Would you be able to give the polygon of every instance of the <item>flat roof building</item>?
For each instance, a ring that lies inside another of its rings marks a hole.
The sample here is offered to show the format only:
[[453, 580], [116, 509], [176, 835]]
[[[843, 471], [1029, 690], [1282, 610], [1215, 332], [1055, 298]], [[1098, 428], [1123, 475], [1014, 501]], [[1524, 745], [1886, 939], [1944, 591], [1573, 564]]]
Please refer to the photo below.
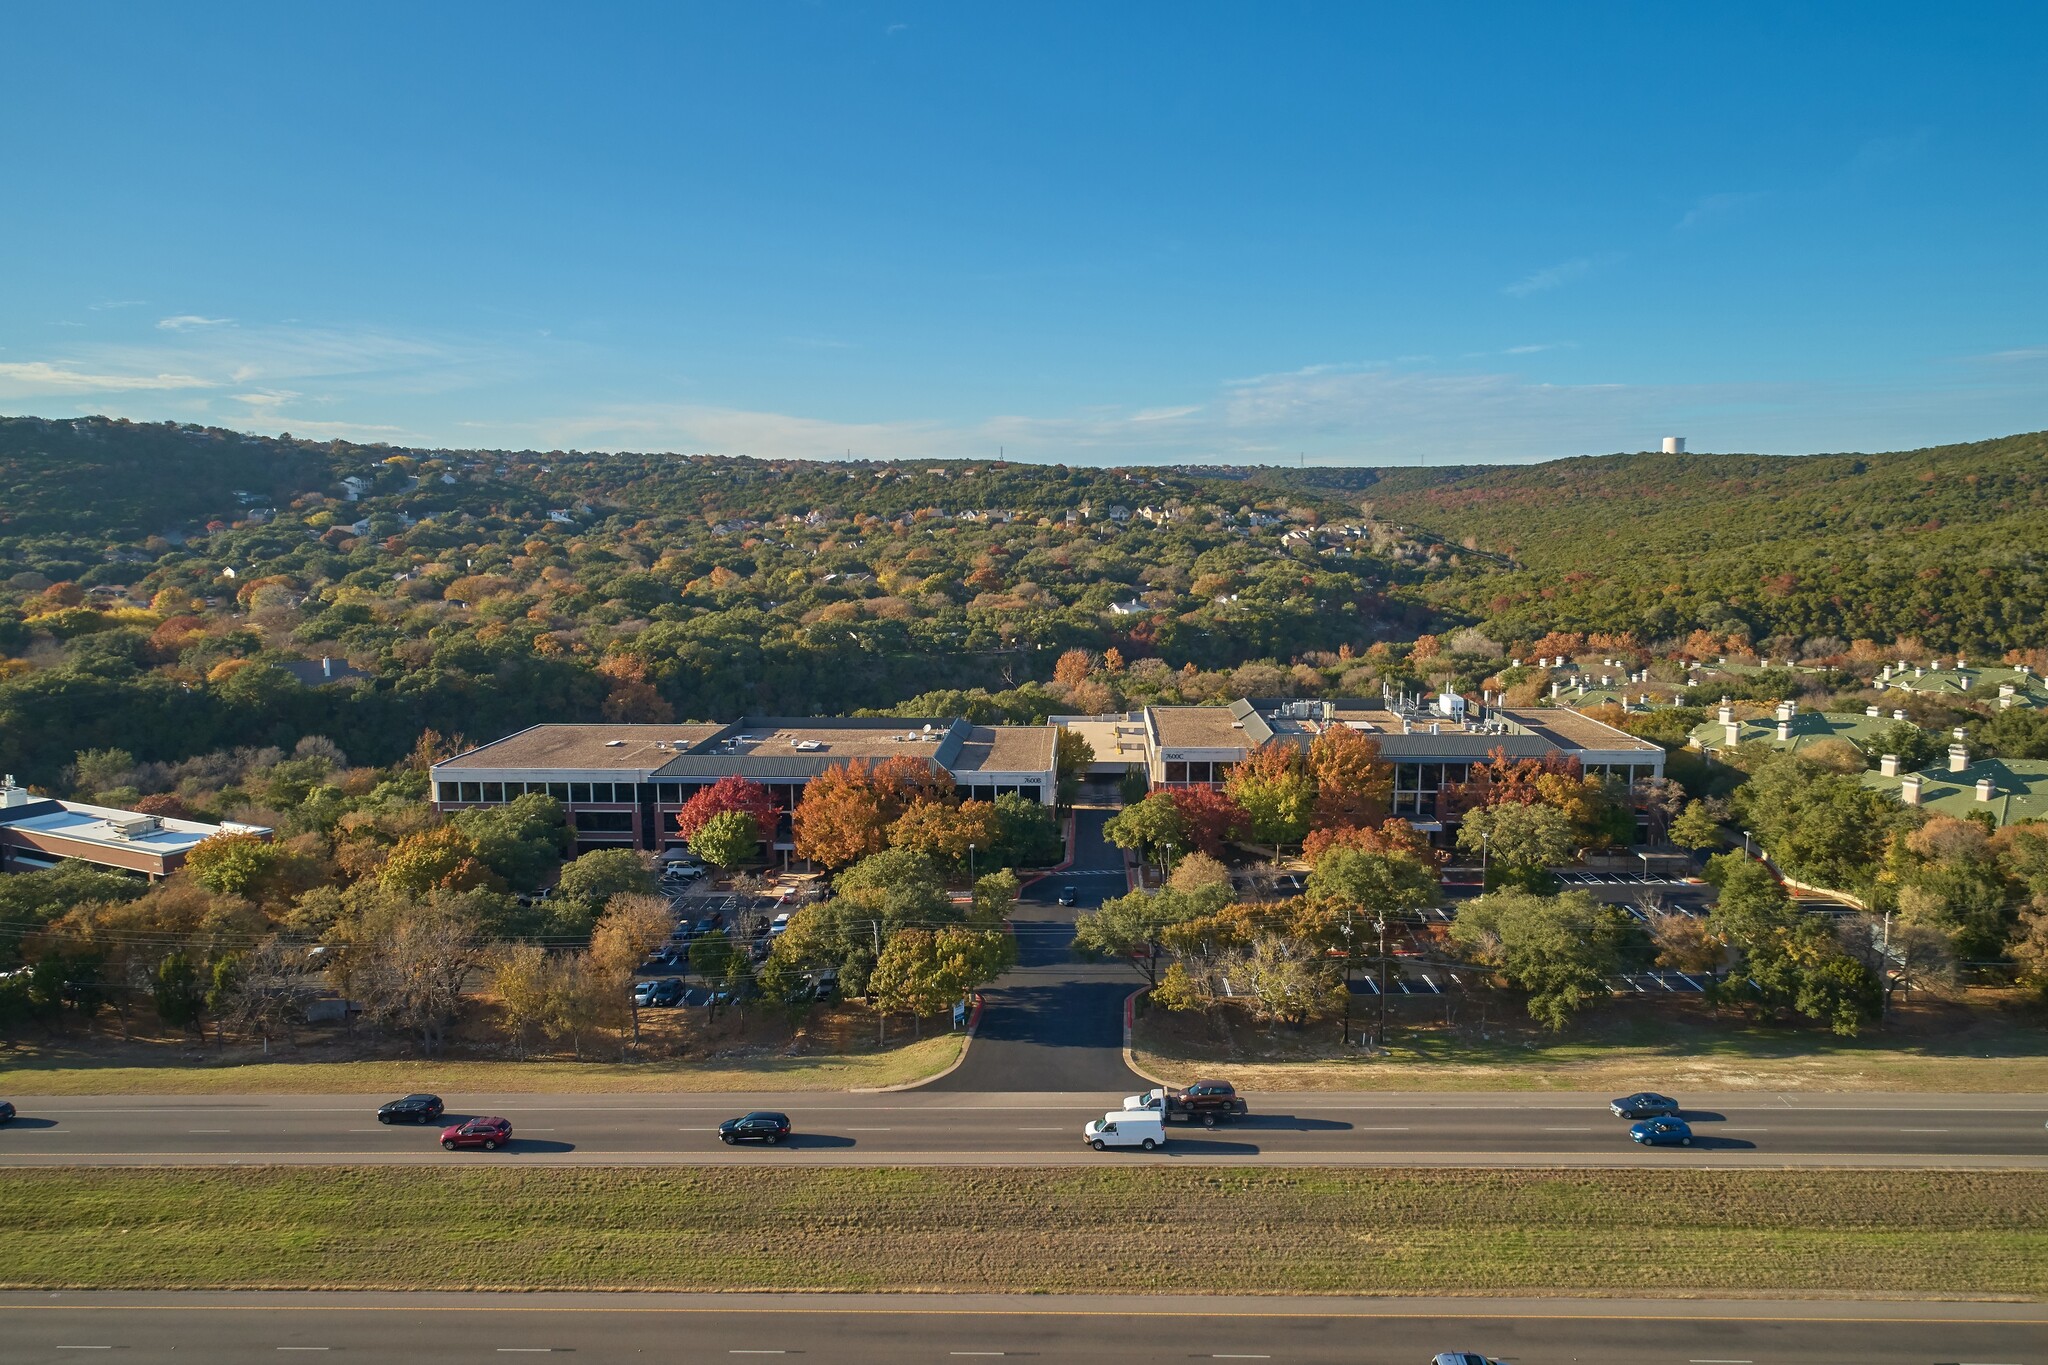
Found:
[[11, 776], [0, 788], [0, 872], [40, 870], [69, 859], [161, 879], [178, 869], [195, 846], [219, 833], [252, 833], [267, 840], [273, 831], [265, 827], [230, 822], [218, 825], [36, 796], [15, 785]]
[[1147, 777], [1154, 787], [1220, 784], [1248, 753], [1273, 740], [1309, 746], [1320, 733], [1341, 726], [1371, 736], [1394, 771], [1394, 812], [1425, 828], [1436, 828], [1446, 813], [1443, 789], [1467, 781], [1471, 767], [1500, 752], [1512, 759], [1539, 760], [1558, 753], [1577, 760], [1588, 775], [1614, 775], [1632, 783], [1664, 774], [1664, 748], [1566, 708], [1506, 708], [1472, 704], [1451, 692], [1429, 702], [1407, 696], [1338, 700], [1242, 699], [1227, 706], [1157, 706], [1141, 711]]
[[542, 724], [434, 764], [431, 777], [434, 805], [444, 810], [506, 802], [530, 791], [543, 792], [564, 803], [580, 849], [623, 846], [656, 849], [682, 842], [674, 818], [691, 796], [725, 776], [736, 775], [767, 786], [786, 815], [770, 841], [780, 849], [792, 845], [786, 816], [811, 780], [830, 767], [854, 763], [868, 767], [893, 758], [919, 759], [950, 776], [963, 799], [990, 800], [1010, 792], [1047, 806], [1055, 802], [1055, 726], [975, 726], [958, 719], [745, 717], [730, 723], [668, 723]]

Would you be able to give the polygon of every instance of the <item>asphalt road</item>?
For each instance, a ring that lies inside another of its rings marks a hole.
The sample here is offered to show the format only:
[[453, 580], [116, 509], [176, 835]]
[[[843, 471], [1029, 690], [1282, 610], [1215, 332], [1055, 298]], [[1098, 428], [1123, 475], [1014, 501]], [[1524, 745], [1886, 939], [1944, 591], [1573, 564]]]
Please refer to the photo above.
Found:
[[10, 1365], [90, 1359], [104, 1352], [123, 1362], [251, 1362], [338, 1355], [460, 1363], [549, 1354], [590, 1361], [697, 1360], [797, 1356], [846, 1365], [1009, 1358], [1045, 1361], [1182, 1362], [1192, 1360], [1268, 1360], [1284, 1365], [1418, 1365], [1442, 1350], [1477, 1351], [1521, 1365], [1840, 1365], [1928, 1365], [1929, 1361], [2031, 1365], [2048, 1360], [2048, 1306], [2010, 1303], [1405, 1299], [1401, 1300], [817, 1295], [517, 1294], [0, 1293], [0, 1341]]
[[[361, 1096], [17, 1097], [22, 1117], [0, 1131], [0, 1166], [373, 1163], [711, 1164], [733, 1162], [907, 1165], [1032, 1165], [1142, 1160], [1311, 1165], [2048, 1167], [2048, 1096], [1942, 1095], [1703, 1095], [1682, 1097], [1701, 1142], [1692, 1148], [1638, 1149], [1598, 1095], [1313, 1093], [1248, 1095], [1252, 1116], [1211, 1130], [1175, 1124], [1160, 1153], [1092, 1152], [1082, 1145], [1081, 1125], [1122, 1100], [1115, 1092], [969, 1095], [921, 1090], [879, 1094], [677, 1094], [633, 1096], [447, 1095], [450, 1115], [497, 1114], [513, 1121], [514, 1143], [499, 1153], [441, 1151], [436, 1128], [377, 1124], [372, 1100]], [[717, 1122], [755, 1107], [789, 1112], [797, 1134], [781, 1148], [724, 1147], [715, 1136]]]
[[[1122, 854], [1102, 838], [1102, 826], [1114, 811], [1082, 808], [1076, 811], [1075, 860], [1070, 871], [1053, 873], [1028, 887], [1012, 917], [1019, 950], [1019, 965], [983, 991], [984, 1010], [972, 1044], [959, 1068], [924, 1089], [949, 1093], [980, 1092], [1129, 1091], [1150, 1086], [1126, 1066], [1122, 1054], [1124, 1001], [1142, 982], [1127, 964], [1076, 962], [1070, 950], [1076, 914], [1127, 891]], [[1060, 889], [1074, 886], [1077, 904], [1067, 908], [1056, 904]]]

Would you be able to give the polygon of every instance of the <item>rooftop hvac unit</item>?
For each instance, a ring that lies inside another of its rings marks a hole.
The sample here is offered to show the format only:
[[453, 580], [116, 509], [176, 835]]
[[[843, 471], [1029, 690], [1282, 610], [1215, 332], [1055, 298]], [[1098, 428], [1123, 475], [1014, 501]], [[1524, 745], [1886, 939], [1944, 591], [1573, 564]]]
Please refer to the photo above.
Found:
[[132, 840], [161, 830], [161, 820], [158, 816], [143, 814], [119, 814], [107, 818], [106, 823], [115, 839]]

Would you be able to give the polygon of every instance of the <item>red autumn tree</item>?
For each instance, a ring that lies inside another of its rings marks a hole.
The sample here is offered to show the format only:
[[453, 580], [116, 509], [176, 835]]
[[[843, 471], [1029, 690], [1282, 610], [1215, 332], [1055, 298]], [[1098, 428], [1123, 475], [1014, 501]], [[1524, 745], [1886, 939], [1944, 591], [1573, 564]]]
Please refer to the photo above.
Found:
[[676, 817], [677, 832], [687, 841], [709, 820], [719, 814], [735, 811], [753, 815], [757, 829], [766, 837], [773, 835], [779, 810], [772, 794], [765, 786], [735, 774], [727, 774], [709, 787], [699, 790], [683, 805]]
[[1514, 759], [1497, 746], [1489, 755], [1489, 761], [1473, 765], [1466, 782], [1453, 786], [1449, 792], [1452, 803], [1461, 811], [1502, 804], [1538, 804], [1546, 801], [1548, 796], [1541, 781], [1544, 777], [1563, 778], [1575, 783], [1582, 777], [1582, 767], [1579, 760], [1554, 751], [1539, 759]]
[[1166, 788], [1163, 794], [1171, 801], [1181, 817], [1187, 836], [1194, 848], [1213, 857], [1220, 857], [1230, 839], [1244, 837], [1245, 812], [1225, 791], [1204, 786]]

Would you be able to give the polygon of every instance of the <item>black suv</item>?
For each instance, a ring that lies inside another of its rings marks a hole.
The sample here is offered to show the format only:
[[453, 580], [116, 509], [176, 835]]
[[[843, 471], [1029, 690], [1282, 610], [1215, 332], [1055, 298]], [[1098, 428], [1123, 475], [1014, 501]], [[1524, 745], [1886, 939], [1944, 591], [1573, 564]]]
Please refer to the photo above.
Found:
[[721, 1140], [729, 1145], [744, 1141], [757, 1141], [775, 1145], [789, 1137], [791, 1132], [790, 1122], [786, 1114], [766, 1111], [756, 1111], [721, 1123], [719, 1130]]
[[381, 1106], [377, 1112], [378, 1121], [382, 1123], [404, 1122], [425, 1123], [438, 1121], [444, 1113], [443, 1101], [436, 1095], [420, 1093], [409, 1095]]
[[669, 977], [656, 982], [650, 993], [649, 1004], [656, 1007], [674, 1007], [681, 1004], [684, 991], [683, 983], [679, 978]]

